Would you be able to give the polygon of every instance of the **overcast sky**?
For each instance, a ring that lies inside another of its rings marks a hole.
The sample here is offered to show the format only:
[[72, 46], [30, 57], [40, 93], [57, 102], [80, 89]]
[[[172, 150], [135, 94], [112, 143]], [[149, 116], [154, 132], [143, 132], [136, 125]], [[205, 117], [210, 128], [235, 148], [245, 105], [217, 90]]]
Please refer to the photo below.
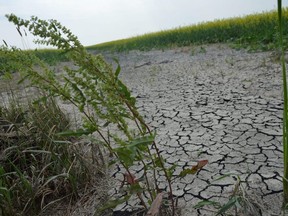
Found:
[[[277, 8], [277, 0], [0, 0], [0, 45], [4, 39], [9, 45], [17, 46], [20, 48], [34, 48], [39, 46], [33, 45], [31, 36], [23, 42], [17, 32], [14, 25], [5, 19], [5, 14], [13, 13], [22, 18], [29, 18], [33, 15], [37, 16], [42, 19], [56, 19], [71, 30], [80, 40], [85, 45], [93, 45], [99, 43], [140, 35], [146, 33], [194, 24], [201, 22], [230, 17], [241, 16], [253, 13], [272, 10]], [[288, 6], [288, 0], [283, 0], [283, 5]]]

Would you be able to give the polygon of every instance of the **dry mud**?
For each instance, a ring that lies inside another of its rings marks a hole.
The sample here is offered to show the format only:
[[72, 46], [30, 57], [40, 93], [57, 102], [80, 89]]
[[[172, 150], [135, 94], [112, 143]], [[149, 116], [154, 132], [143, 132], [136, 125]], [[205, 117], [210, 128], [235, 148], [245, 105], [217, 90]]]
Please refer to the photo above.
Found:
[[[227, 46], [218, 44], [208, 46], [179, 48], [171, 50], [142, 52], [138, 51], [112, 55], [105, 55], [108, 59], [115, 56], [119, 59], [122, 69], [121, 79], [128, 85], [137, 99], [138, 106], [149, 125], [157, 130], [157, 142], [160, 146], [163, 155], [171, 165], [175, 163], [184, 168], [189, 168], [199, 160], [208, 159], [209, 163], [196, 175], [177, 180], [173, 186], [182, 208], [182, 215], [213, 215], [214, 213], [208, 210], [197, 210], [191, 207], [204, 199], [208, 199], [225, 203], [234, 191], [238, 176], [241, 180], [242, 196], [253, 206], [244, 212], [236, 214], [251, 215], [279, 215], [282, 203], [282, 177], [283, 167], [282, 134], [282, 85], [280, 64], [271, 52], [264, 52], [250, 53], [244, 50], [238, 51]], [[218, 181], [213, 181], [225, 174], [235, 174]], [[127, 207], [123, 204], [119, 209]]]
[[[109, 62], [114, 57], [118, 58], [122, 69], [120, 77], [130, 88], [137, 99], [137, 106], [149, 125], [157, 131], [157, 140], [163, 155], [171, 165], [175, 163], [180, 167], [176, 174], [184, 168], [189, 168], [199, 160], [209, 160], [208, 164], [196, 174], [178, 180], [173, 184], [174, 192], [179, 198], [179, 204], [182, 210], [182, 215], [214, 215], [213, 211], [207, 207], [197, 210], [192, 207], [203, 199], [207, 199], [223, 203], [227, 202], [237, 183], [237, 178], [241, 179], [242, 196], [253, 206], [246, 212], [238, 212], [237, 215], [281, 215], [282, 192], [283, 155], [282, 146], [282, 85], [280, 64], [271, 52], [264, 52], [250, 53], [244, 50], [236, 50], [222, 44], [197, 47], [187, 47], [161, 51], [157, 50], [147, 52], [133, 51], [126, 53], [104, 54]], [[117, 169], [113, 174], [117, 178], [122, 179], [121, 170]], [[68, 105], [63, 103], [62, 108], [71, 113], [73, 109]], [[130, 209], [129, 204], [118, 206], [117, 210]], [[234, 174], [218, 181], [214, 181], [225, 174]], [[131, 202], [132, 208], [137, 204]]]

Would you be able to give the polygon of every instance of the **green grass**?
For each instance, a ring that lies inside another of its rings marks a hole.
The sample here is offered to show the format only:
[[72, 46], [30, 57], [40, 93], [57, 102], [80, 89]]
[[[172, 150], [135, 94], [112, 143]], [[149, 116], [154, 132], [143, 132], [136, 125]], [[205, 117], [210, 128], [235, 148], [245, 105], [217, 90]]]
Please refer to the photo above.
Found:
[[79, 138], [73, 138], [74, 141], [58, 136], [57, 133], [68, 130], [70, 125], [70, 121], [57, 105], [53, 98], [42, 100], [37, 103], [32, 103], [28, 101], [24, 104], [19, 104], [19, 98], [14, 98], [9, 104], [0, 106], [0, 193], [0, 215], [12, 216], [17, 215], [37, 215], [52, 204], [65, 198], [72, 200], [78, 197], [78, 193], [89, 184], [90, 180], [93, 175], [91, 169], [96, 170], [97, 167], [92, 168], [91, 161], [88, 160], [89, 156], [82, 151]]
[[[159, 49], [177, 46], [187, 46], [196, 44], [221, 43], [232, 42], [238, 46], [253, 49], [269, 50], [274, 48], [277, 43], [277, 30], [276, 28], [278, 24], [277, 17], [277, 11], [272, 11], [240, 17], [211, 21], [185, 27], [181, 27], [169, 30], [146, 34], [126, 39], [118, 40], [109, 42], [87, 47], [88, 50], [98, 50], [127, 51], [135, 49], [142, 50], [149, 50], [154, 48]], [[288, 16], [288, 9], [286, 8], [283, 12], [283, 22], [287, 24]], [[288, 34], [288, 30], [284, 28], [284, 39], [286, 39]]]
[[61, 62], [68, 61], [68, 59], [66, 53], [62, 51], [54, 49], [42, 49], [38, 50], [30, 50], [25, 52], [35, 52], [35, 55], [39, 58], [43, 60], [49, 64], [54, 64], [58, 62]]
[[[24, 54], [25, 55], [20, 55], [12, 57], [8, 55], [7, 56], [8, 50], [8, 48], [2, 46], [0, 50], [0, 75], [6, 71], [8, 66], [11, 70], [16, 70], [17, 66], [17, 62], [19, 59], [17, 58], [22, 58], [26, 55], [27, 60], [29, 61], [29, 56], [31, 56], [34, 54], [36, 54], [34, 55], [50, 65], [53, 65], [57, 63], [57, 62], [61, 62], [68, 61], [68, 59], [66, 53], [60, 50], [52, 49], [29, 50], [23, 50]], [[15, 49], [17, 48], [12, 48]]]

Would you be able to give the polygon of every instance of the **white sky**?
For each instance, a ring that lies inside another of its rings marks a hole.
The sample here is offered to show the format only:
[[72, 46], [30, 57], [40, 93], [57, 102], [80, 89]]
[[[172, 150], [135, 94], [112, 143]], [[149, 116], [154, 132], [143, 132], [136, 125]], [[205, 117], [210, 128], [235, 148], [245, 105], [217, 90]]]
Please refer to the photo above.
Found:
[[[2, 40], [4, 40], [10, 45], [18, 46], [20, 48], [34, 48], [39, 46], [32, 43], [32, 35], [23, 41], [17, 32], [14, 25], [5, 19], [5, 14], [13, 13], [22, 18], [29, 18], [33, 15], [37, 16], [42, 19], [56, 19], [71, 30], [79, 38], [83, 45], [92, 45], [103, 42], [125, 38], [151, 32], [173, 28], [222, 18], [240, 16], [257, 12], [268, 11], [277, 8], [277, 0], [0, 0], [0, 44], [3, 44]], [[288, 6], [288, 0], [283, 0], [283, 6]]]

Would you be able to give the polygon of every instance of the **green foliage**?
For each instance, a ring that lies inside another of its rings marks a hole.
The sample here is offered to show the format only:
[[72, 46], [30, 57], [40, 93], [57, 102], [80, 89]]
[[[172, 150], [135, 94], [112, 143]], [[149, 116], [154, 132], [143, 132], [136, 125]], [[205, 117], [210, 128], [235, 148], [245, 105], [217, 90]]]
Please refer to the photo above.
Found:
[[[88, 47], [87, 49], [122, 51], [126, 51], [135, 49], [142, 50], [149, 50], [155, 48], [161, 49], [161, 48], [177, 46], [186, 46], [196, 44], [228, 42], [233, 42], [235, 47], [245, 47], [251, 50], [259, 49], [264, 50], [273, 49], [277, 43], [277, 34], [275, 29], [277, 25], [277, 11], [271, 11], [258, 14], [248, 15], [248, 16], [217, 20], [209, 22], [200, 23], [196, 25], [183, 27], [147, 34], [126, 39], [118, 40]], [[283, 14], [283, 21], [287, 26], [288, 20], [288, 9], [284, 9]], [[283, 33], [285, 42], [287, 39], [288, 31], [286, 28]]]
[[[77, 67], [70, 68], [66, 67], [65, 72], [59, 77], [45, 65], [46, 64], [34, 55], [32, 62], [24, 63], [21, 58], [17, 70], [21, 72], [23, 79], [28, 81], [30, 86], [36, 87], [45, 91], [48, 97], [60, 97], [63, 101], [68, 101], [76, 107], [83, 116], [82, 129], [71, 133], [71, 131], [63, 132], [59, 131], [58, 135], [66, 136], [69, 135], [81, 135], [85, 133], [94, 133], [97, 139], [100, 138], [102, 143], [106, 146], [111, 153], [127, 172], [127, 179], [134, 179], [133, 175], [130, 170], [131, 166], [137, 164], [140, 160], [141, 164], [150, 163], [154, 164], [153, 158], [149, 157], [151, 154], [149, 146], [153, 146], [159, 152], [154, 139], [155, 135], [149, 129], [138, 112], [135, 104], [136, 100], [131, 95], [130, 91], [118, 78], [121, 69], [119, 65], [115, 71], [112, 66], [106, 63], [101, 55], [96, 56], [89, 54], [74, 35], [70, 31], [54, 20], [45, 21], [33, 16], [30, 20], [23, 20], [11, 14], [6, 17], [18, 27], [19, 31], [24, 27], [29, 29], [31, 33], [41, 38], [37, 43], [54, 46], [64, 51], [69, 59]], [[136, 194], [144, 207], [147, 208], [147, 201], [143, 200], [142, 188], [137, 187], [138, 184], [131, 184], [127, 191], [128, 195]], [[26, 55], [19, 50], [11, 50], [11, 56], [18, 55]], [[163, 162], [160, 162], [162, 171], [166, 172]], [[35, 70], [35, 64], [41, 67], [41, 70]], [[147, 173], [147, 166], [145, 166], [145, 176]], [[148, 179], [146, 175], [147, 185], [149, 189]], [[114, 129], [107, 131], [106, 127]], [[172, 189], [170, 184], [170, 193], [172, 193]], [[157, 184], [157, 178], [154, 183]], [[155, 198], [151, 195], [151, 199]], [[173, 199], [172, 205], [174, 209]], [[152, 172], [155, 172], [152, 167]]]

